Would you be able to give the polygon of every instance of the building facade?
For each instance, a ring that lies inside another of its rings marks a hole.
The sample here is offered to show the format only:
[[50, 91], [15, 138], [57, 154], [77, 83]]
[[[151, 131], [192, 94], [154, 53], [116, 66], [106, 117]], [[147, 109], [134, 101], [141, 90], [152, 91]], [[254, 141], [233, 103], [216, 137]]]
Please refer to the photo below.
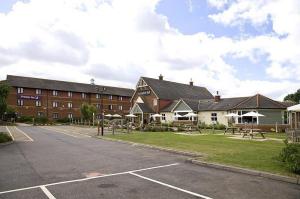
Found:
[[8, 75], [5, 81], [11, 88], [8, 98], [8, 105], [12, 107], [16, 110], [18, 116], [46, 117], [51, 120], [67, 118], [81, 118], [80, 108], [83, 103], [87, 103], [95, 106], [98, 110], [94, 117], [101, 118], [100, 108], [101, 110], [101, 103], [103, 103], [103, 109], [105, 114], [117, 114], [121, 115], [128, 114], [131, 106], [130, 101], [132, 95], [134, 91], [131, 89], [97, 85], [52, 80]]

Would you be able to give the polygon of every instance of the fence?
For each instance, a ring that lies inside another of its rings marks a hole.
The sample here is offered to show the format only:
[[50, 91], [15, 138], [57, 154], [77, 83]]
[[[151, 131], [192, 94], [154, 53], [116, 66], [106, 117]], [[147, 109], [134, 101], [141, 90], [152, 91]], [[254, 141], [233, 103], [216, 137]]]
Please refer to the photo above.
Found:
[[288, 141], [295, 143], [300, 143], [300, 129], [286, 129], [285, 133], [286, 131]]

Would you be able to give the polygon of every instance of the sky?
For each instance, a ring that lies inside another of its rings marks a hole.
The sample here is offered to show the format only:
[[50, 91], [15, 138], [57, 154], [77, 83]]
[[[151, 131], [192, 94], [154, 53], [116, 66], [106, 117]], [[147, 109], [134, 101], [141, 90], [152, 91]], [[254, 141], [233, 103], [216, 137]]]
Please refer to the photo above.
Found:
[[165, 80], [187, 83], [192, 79], [195, 85], [207, 87], [210, 92], [214, 95], [218, 90], [222, 97], [250, 96], [259, 93], [278, 100], [300, 88], [300, 0], [125, 0], [0, 0], [0, 79], [5, 79], [7, 74], [89, 83], [91, 78], [95, 79], [96, 84], [134, 88], [140, 76], [157, 78], [161, 73]]

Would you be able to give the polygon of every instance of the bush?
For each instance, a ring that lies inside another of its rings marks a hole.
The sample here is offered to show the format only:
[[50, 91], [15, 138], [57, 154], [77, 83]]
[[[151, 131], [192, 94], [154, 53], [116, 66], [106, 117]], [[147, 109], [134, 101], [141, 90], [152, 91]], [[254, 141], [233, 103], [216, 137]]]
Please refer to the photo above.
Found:
[[280, 161], [284, 162], [286, 167], [292, 172], [297, 173], [295, 174], [300, 174], [300, 144], [290, 143], [286, 140], [284, 142], [286, 146], [283, 148], [279, 155], [279, 157]]
[[31, 116], [20, 116], [17, 120], [18, 122], [27, 123], [32, 123], [32, 121], [33, 117]]
[[11, 136], [7, 135], [6, 133], [0, 132], [0, 143], [2, 143], [12, 141], [12, 140]]
[[61, 123], [69, 123], [70, 121], [70, 119], [68, 118], [62, 118], [58, 119], [54, 122]]
[[40, 124], [44, 125], [48, 123], [48, 118], [46, 117], [39, 117], [35, 118], [35, 124]]

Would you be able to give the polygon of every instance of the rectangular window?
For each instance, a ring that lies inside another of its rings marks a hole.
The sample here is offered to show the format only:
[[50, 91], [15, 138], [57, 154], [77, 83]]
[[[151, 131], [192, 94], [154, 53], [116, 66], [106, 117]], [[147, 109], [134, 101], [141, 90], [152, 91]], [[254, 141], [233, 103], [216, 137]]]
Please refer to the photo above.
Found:
[[37, 115], [39, 117], [43, 117], [44, 115], [44, 113], [42, 112], [38, 112]]
[[68, 118], [71, 119], [73, 118], [73, 114], [72, 113], [68, 113]]
[[166, 119], [166, 115], [164, 114], [162, 114], [162, 120], [165, 121]]
[[96, 94], [96, 99], [100, 99], [100, 94]]
[[17, 105], [19, 106], [23, 106], [24, 105], [24, 101], [20, 99], [17, 100]]
[[113, 110], [113, 105], [108, 105], [108, 110]]
[[96, 108], [99, 109], [101, 108], [101, 104], [96, 104]]
[[86, 97], [86, 93], [82, 93], [82, 98], [85, 99]]
[[217, 122], [217, 113], [211, 113], [211, 121], [216, 122]]
[[54, 96], [58, 96], [58, 91], [54, 90], [52, 92], [53, 97]]
[[40, 107], [41, 105], [41, 101], [37, 100], [36, 103], [35, 101], [36, 107]]
[[112, 100], [113, 98], [113, 96], [111, 95], [109, 95], [109, 100]]
[[70, 90], [68, 93], [68, 97], [71, 98], [72, 96], [72, 92]]
[[57, 101], [53, 101], [53, 107], [56, 107], [54, 108], [58, 107], [58, 102]]
[[69, 109], [73, 108], [72, 102], [68, 102], [68, 108], [71, 108]]
[[41, 95], [42, 94], [42, 90], [40, 89], [36, 89], [36, 95]]
[[118, 108], [121, 112], [123, 110], [123, 106], [121, 105], [119, 105]]
[[119, 98], [119, 101], [123, 101], [123, 97], [121, 96], [117, 97]]
[[153, 106], [157, 106], [157, 99], [153, 99]]
[[17, 93], [19, 94], [23, 94], [24, 90], [23, 88], [17, 88]]
[[53, 113], [53, 119], [58, 119], [58, 113]]

